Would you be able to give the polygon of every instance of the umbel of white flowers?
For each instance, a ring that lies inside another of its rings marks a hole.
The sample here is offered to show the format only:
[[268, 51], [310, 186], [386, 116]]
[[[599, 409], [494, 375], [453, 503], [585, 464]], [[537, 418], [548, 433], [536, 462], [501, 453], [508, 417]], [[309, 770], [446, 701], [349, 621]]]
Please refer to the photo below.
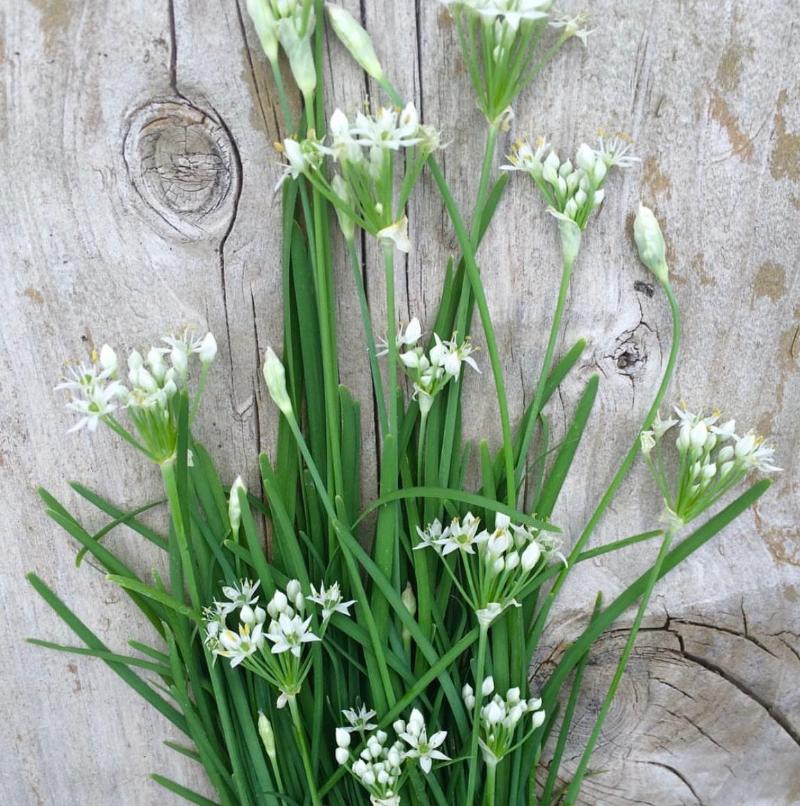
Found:
[[[339, 108], [333, 112], [329, 125], [329, 136], [324, 140], [318, 139], [312, 130], [302, 142], [288, 137], [277, 148], [287, 158], [278, 187], [288, 179], [296, 179], [302, 175], [309, 179], [335, 207], [343, 234], [349, 240], [353, 238], [356, 226], [402, 252], [410, 251], [406, 218], [397, 212], [403, 210], [428, 155], [441, 147], [440, 133], [433, 127], [421, 124], [415, 106], [410, 102], [402, 109], [379, 107], [373, 112], [359, 111], [351, 121]], [[323, 168], [327, 156], [340, 170], [329, 181]], [[403, 165], [403, 178], [399, 193], [395, 194], [395, 174], [394, 165]], [[404, 160], [396, 159], [399, 152], [404, 153]]]
[[[717, 501], [752, 472], [772, 473], [781, 470], [773, 464], [774, 449], [766, 445], [763, 438], [750, 431], [741, 436], [737, 435], [735, 420], [729, 420], [720, 424], [721, 414], [717, 411], [708, 416], [689, 412], [683, 404], [674, 408], [677, 418], [662, 419], [658, 415], [651, 429], [641, 433], [641, 450], [662, 495], [666, 509], [666, 521], [674, 527], [690, 522], [714, 505]], [[662, 442], [665, 435], [675, 426], [680, 426], [675, 444], [680, 460], [674, 483], [669, 480], [662, 453]]]
[[[135, 349], [127, 358], [128, 375], [126, 384], [119, 379], [119, 360], [116, 351], [105, 343], [91, 363], [69, 368], [67, 376], [55, 389], [71, 392], [66, 408], [79, 414], [81, 418], [69, 431], [84, 429], [93, 432], [103, 422], [158, 463], [170, 462], [174, 457], [177, 439], [177, 409], [172, 403], [180, 392], [187, 392], [192, 364], [195, 357], [201, 365], [201, 373], [191, 411], [196, 411], [209, 369], [217, 354], [217, 343], [212, 333], [197, 338], [188, 331], [179, 336], [165, 336], [161, 340], [165, 346], [157, 345], [150, 348], [144, 357]], [[125, 410], [136, 428], [138, 439], [117, 420], [117, 410]]]
[[[546, 714], [541, 707], [542, 703], [541, 699], [532, 698], [528, 699], [521, 698], [521, 691], [517, 686], [508, 690], [505, 697], [501, 697], [499, 693], [495, 693], [486, 705], [482, 705], [479, 712], [480, 724], [479, 744], [487, 765], [497, 765], [515, 746], [514, 738], [518, 726], [525, 714], [531, 714], [531, 721], [528, 734], [517, 742], [517, 746], [529, 735], [544, 723]], [[463, 687], [462, 694], [465, 705], [470, 712], [474, 711], [476, 704], [476, 694], [471, 686], [467, 684]], [[482, 681], [478, 694], [481, 701], [494, 693], [494, 680], [489, 676]]]
[[446, 561], [445, 565], [461, 595], [474, 611], [480, 626], [486, 629], [508, 606], [520, 606], [516, 598], [523, 594], [525, 587], [555, 558], [567, 563], [559, 549], [559, 541], [552, 535], [529, 526], [513, 524], [508, 516], [502, 513], [496, 513], [494, 530], [479, 530], [480, 520], [468, 512], [463, 518], [454, 518], [446, 528], [436, 519], [424, 530], [416, 527], [420, 541], [413, 549], [431, 548], [443, 559], [452, 553], [457, 553], [463, 570], [464, 585], [455, 575]]
[[[399, 795], [408, 773], [407, 763], [416, 761], [425, 774], [430, 773], [434, 760], [450, 760], [440, 749], [447, 736], [447, 731], [435, 731], [429, 736], [422, 713], [417, 709], [413, 709], [407, 722], [399, 719], [392, 724], [397, 738], [392, 744], [388, 744], [388, 732], [379, 729], [370, 721], [376, 713], [361, 706], [360, 711], [347, 710], [342, 711], [349, 724], [336, 729], [335, 739], [336, 743], [335, 757], [339, 764], [347, 767], [350, 773], [369, 793], [371, 803], [381, 806], [389, 806], [401, 803]], [[351, 749], [352, 735], [357, 732], [365, 746], [357, 755]]]
[[[588, 34], [585, 15], [573, 17], [552, 13], [553, 0], [440, 0], [450, 9], [459, 30], [459, 41], [469, 77], [478, 98], [478, 104], [492, 125], [501, 126], [517, 96], [567, 40], [577, 36], [585, 45]], [[547, 25], [559, 31], [557, 40], [544, 49], [544, 53], [539, 57], [537, 52]]]
[[[405, 329], [399, 329], [396, 342], [398, 348], [401, 365], [413, 384], [413, 398], [417, 400], [421, 416], [425, 419], [431, 408], [435, 398], [451, 380], [457, 380], [460, 376], [462, 365], [466, 363], [476, 371], [481, 372], [472, 356], [475, 350], [469, 337], [459, 344], [455, 333], [450, 341], [441, 340], [438, 334], [433, 333], [434, 345], [427, 353], [418, 343], [422, 336], [420, 321], [414, 316]], [[378, 355], [385, 355], [389, 348], [385, 348]]]
[[[310, 595], [305, 597], [297, 580], [290, 580], [284, 591], [276, 590], [265, 609], [259, 606], [258, 590], [260, 583], [244, 579], [240, 583], [222, 587], [223, 598], [204, 610], [205, 632], [204, 644], [213, 655], [228, 658], [232, 668], [241, 665], [269, 681], [280, 693], [277, 704], [280, 709], [299, 693], [310, 668], [311, 656], [303, 657], [304, 645], [322, 640], [333, 615], [337, 613], [347, 616], [354, 601], [344, 601], [337, 581], [327, 588], [323, 583], [318, 590], [311, 585]], [[321, 618], [317, 627], [312, 626], [313, 616], [306, 616], [306, 600], [316, 603], [321, 609]], [[238, 614], [238, 626], [236, 632], [228, 626], [228, 616]]]

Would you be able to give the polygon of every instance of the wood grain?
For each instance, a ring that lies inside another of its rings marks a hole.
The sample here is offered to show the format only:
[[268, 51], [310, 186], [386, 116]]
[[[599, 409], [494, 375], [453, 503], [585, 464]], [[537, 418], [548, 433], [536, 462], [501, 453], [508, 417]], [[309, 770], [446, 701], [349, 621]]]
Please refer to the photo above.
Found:
[[[12, 806], [100, 806], [171, 802], [146, 776], [154, 770], [203, 790], [202, 774], [161, 744], [173, 731], [98, 663], [45, 652], [22, 643], [27, 634], [70, 643], [68, 632], [25, 586], [24, 572], [34, 568], [115, 648], [148, 632], [129, 602], [91, 567], [74, 568], [75, 549], [43, 518], [34, 489], [42, 483], [92, 521], [65, 485], [68, 479], [86, 480], [120, 503], [138, 504], [158, 489], [153, 472], [107, 435], [64, 437], [70, 419], [51, 390], [67, 359], [78, 360], [105, 340], [129, 348], [189, 323], [215, 331], [222, 351], [200, 420], [200, 433], [229, 479], [240, 471], [255, 479], [257, 450], [271, 447], [276, 418], [259, 381], [259, 357], [280, 335], [279, 200], [271, 193], [278, 171], [270, 144], [281, 136], [276, 96], [245, 13], [237, 1], [7, 0], [0, 11], [0, 296], [0, 510], [4, 524], [0, 600], [7, 649], [1, 672], [0, 792]], [[607, 773], [588, 780], [582, 804], [781, 806], [800, 803], [800, 542], [798, 531], [800, 164], [800, 19], [796, 2], [595, 0], [589, 47], [567, 47], [521, 100], [504, 150], [516, 136], [547, 134], [565, 153], [600, 130], [631, 135], [642, 166], [610, 181], [605, 207], [590, 228], [571, 289], [562, 350], [582, 335], [590, 340], [584, 361], [551, 405], [550, 414], [561, 431], [589, 374], [602, 374], [598, 405], [555, 517], [573, 536], [588, 516], [648, 405], [669, 347], [667, 307], [636, 259], [630, 235], [631, 214], [640, 199], [655, 207], [665, 227], [675, 285], [685, 316], [685, 345], [672, 395], [694, 406], [719, 405], [741, 422], [773, 434], [784, 471], [764, 501], [661, 585], [593, 764]], [[369, 27], [385, 65], [402, 90], [451, 141], [443, 156], [446, 173], [468, 213], [484, 136], [448, 17], [437, 3], [418, 0], [346, 0]], [[513, 181], [480, 253], [514, 411], [519, 414], [536, 378], [558, 280], [555, 233], [529, 183]], [[397, 274], [401, 316], [431, 320], [454, 239], [431, 181], [424, 179], [409, 211], [415, 248]], [[610, 597], [648, 564], [649, 551], [587, 562], [564, 592], [539, 674], [581, 624], [599, 587]], [[598, 543], [649, 528], [658, 510], [654, 489], [638, 467], [597, 532]], [[369, 406], [367, 374], [350, 274], [342, 261], [337, 280], [344, 382]], [[623, 623], [596, 651], [569, 751], [577, 756], [625, 638]], [[325, 65], [331, 104], [354, 110], [370, 87], [334, 41]], [[466, 430], [498, 441], [499, 429], [488, 372], [468, 380]], [[369, 246], [363, 264], [376, 328], [383, 333], [382, 280]], [[157, 560], [122, 530], [112, 541], [127, 560], [146, 570]], [[364, 414], [365, 496], [374, 494], [374, 430]]]

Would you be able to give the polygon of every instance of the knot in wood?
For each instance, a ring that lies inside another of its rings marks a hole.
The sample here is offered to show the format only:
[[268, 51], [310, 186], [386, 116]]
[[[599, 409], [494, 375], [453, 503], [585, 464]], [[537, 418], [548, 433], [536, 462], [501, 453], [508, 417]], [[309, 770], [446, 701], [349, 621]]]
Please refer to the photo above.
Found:
[[186, 101], [153, 101], [135, 112], [130, 122], [125, 140], [124, 150], [129, 179], [149, 214], [154, 224], [162, 228], [165, 223], [186, 238], [194, 240], [207, 237], [228, 228], [234, 214], [240, 179], [235, 147], [222, 123], [209, 113]]

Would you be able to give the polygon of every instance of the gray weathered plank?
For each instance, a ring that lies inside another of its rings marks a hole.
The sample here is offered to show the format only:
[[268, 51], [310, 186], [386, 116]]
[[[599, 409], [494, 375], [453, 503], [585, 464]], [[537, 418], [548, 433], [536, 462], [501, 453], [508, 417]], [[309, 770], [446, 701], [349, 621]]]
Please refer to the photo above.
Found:
[[[0, 164], [5, 185], [1, 198], [0, 507], [6, 527], [0, 599], [9, 648], [1, 673], [4, 685], [1, 788], [6, 803], [94, 806], [151, 803], [164, 797], [145, 775], [158, 770], [202, 790], [202, 775], [160, 744], [173, 733], [100, 664], [39, 651], [20, 642], [29, 633], [69, 642], [68, 633], [26, 587], [22, 573], [35, 567], [113, 647], [149, 633], [125, 598], [91, 568], [74, 569], [74, 552], [40, 514], [33, 487], [41, 482], [73, 503], [64, 479], [92, 480], [107, 496], [132, 505], [157, 491], [152, 470], [104, 435], [63, 437], [70, 421], [51, 389], [67, 358], [80, 358], [103, 340], [129, 347], [187, 323], [210, 326], [222, 349], [199, 427], [226, 475], [254, 474], [257, 449], [270, 446], [276, 417], [260, 385], [257, 357], [280, 333], [277, 171], [270, 143], [279, 137], [274, 91], [245, 14], [236, 2], [9, 0], [0, 11]], [[763, 503], [658, 589], [647, 624], [595, 760], [608, 774], [587, 781], [584, 804], [778, 805], [800, 803], [800, 646], [797, 458], [800, 326], [797, 268], [800, 251], [800, 48], [796, 3], [596, 1], [591, 10], [596, 30], [586, 50], [569, 46], [517, 105], [517, 120], [503, 147], [518, 135], [546, 133], [566, 152], [600, 129], [631, 134], [643, 165], [611, 181], [606, 205], [590, 228], [573, 282], [562, 346], [589, 337], [587, 359], [550, 409], [560, 430], [588, 375], [602, 373], [597, 412], [556, 516], [573, 534], [587, 516], [648, 403], [668, 350], [667, 310], [632, 251], [629, 217], [640, 198], [655, 207], [665, 225], [687, 339], [673, 393], [695, 406], [715, 405], [775, 436], [784, 472]], [[468, 211], [483, 133], [446, 13], [434, 2], [347, 1], [363, 17], [398, 85], [452, 141], [444, 156], [445, 172]], [[555, 232], [527, 182], [515, 179], [480, 254], [515, 413], [534, 383], [558, 278]], [[409, 211], [415, 247], [398, 279], [402, 315], [431, 320], [453, 240], [431, 181], [424, 180]], [[611, 596], [647, 564], [645, 550], [586, 564], [567, 588], [548, 642], [552, 651], [581, 624], [598, 586]], [[368, 404], [368, 380], [349, 272], [343, 264], [337, 280], [344, 380]], [[648, 527], [659, 510], [651, 484], [638, 468], [597, 534], [601, 542]], [[570, 751], [579, 752], [624, 637], [613, 632], [598, 649]], [[363, 99], [365, 82], [334, 42], [326, 70], [333, 102], [351, 111]], [[468, 434], [499, 437], [489, 373], [468, 380]], [[383, 280], [368, 247], [365, 262], [376, 329], [383, 333]], [[155, 560], [128, 534], [113, 539], [126, 558], [146, 570]], [[367, 450], [365, 492], [370, 494], [375, 462]], [[364, 445], [375, 438], [365, 409]]]

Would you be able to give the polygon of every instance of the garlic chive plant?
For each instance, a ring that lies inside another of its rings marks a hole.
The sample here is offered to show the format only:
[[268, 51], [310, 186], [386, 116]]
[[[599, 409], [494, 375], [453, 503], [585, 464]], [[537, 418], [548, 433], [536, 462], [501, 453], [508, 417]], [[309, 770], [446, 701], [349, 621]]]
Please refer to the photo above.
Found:
[[[653, 211], [640, 206], [633, 235], [642, 262], [658, 281], [672, 317], [672, 342], [659, 386], [625, 456], [583, 527], [567, 535], [551, 520], [556, 506], [571, 523], [580, 514], [562, 494], [595, 400], [600, 378], [588, 380], [562, 443], [551, 445], [546, 413], [549, 397], [580, 360], [586, 340], [555, 356], [569, 283], [582, 241], [618, 169], [637, 163], [621, 139], [582, 145], [565, 161], [545, 142], [515, 144], [503, 170], [494, 172], [498, 132], [510, 125], [523, 89], [569, 38], [587, 39], [586, 20], [557, 14], [548, 0], [449, 0], [472, 84], [487, 121], [485, 147], [471, 219], [465, 219], [437, 161], [442, 137], [392, 85], [364, 28], [344, 8], [317, 0], [247, 0], [255, 32], [273, 71], [286, 133], [277, 188], [283, 207], [283, 342], [264, 357], [263, 374], [278, 423], [275, 452], [257, 457], [261, 484], [225, 483], [193, 428], [218, 347], [212, 334], [171, 336], [123, 361], [106, 345], [86, 364], [70, 368], [62, 385], [77, 430], [95, 431], [102, 423], [160, 468], [169, 517], [159, 530], [144, 514], [165, 502], [158, 500], [127, 511], [78, 483], [73, 490], [110, 520], [92, 534], [49, 492], [40, 490], [48, 515], [82, 547], [131, 598], [154, 629], [152, 642], [131, 641], [127, 654], [112, 650], [35, 574], [31, 585], [81, 639], [80, 654], [99, 657], [186, 737], [172, 748], [202, 764], [215, 799], [158, 774], [155, 781], [188, 802], [225, 806], [450, 804], [497, 806], [574, 806], [657, 581], [750, 507], [770, 485], [751, 476], [776, 472], [771, 446], [732, 421], [679, 406], [667, 420], [659, 418], [677, 361], [682, 326], [660, 225]], [[555, 215], [563, 249], [562, 282], [538, 377], [514, 431], [500, 353], [483, 281], [507, 267], [477, 252], [513, 173], [527, 174], [545, 203], [530, 225], [552, 238]], [[417, 317], [398, 330], [394, 260], [415, 248], [406, 228], [408, 204], [425, 171], [433, 178], [460, 250], [441, 271], [442, 299], [425, 337]], [[528, 670], [567, 578], [584, 560], [614, 551], [643, 550], [650, 539], [661, 545], [647, 571], [608, 603], [600, 597], [580, 636], [565, 648], [533, 692]], [[561, 762], [593, 644], [633, 606], [633, 624], [577, 767], [569, 775]], [[595, 531], [639, 456], [650, 469], [665, 513], [651, 531], [589, 549]], [[334, 289], [341, 239], [352, 270], [372, 377], [372, 395], [359, 402], [341, 382], [339, 364], [357, 348], [339, 343]], [[328, 26], [385, 95], [350, 116], [339, 110], [326, 119], [323, 79]], [[502, 438], [495, 451], [481, 438], [474, 453], [462, 434], [464, 365], [478, 371], [470, 327], [477, 318], [491, 374], [481, 375], [479, 392], [493, 391]], [[163, 571], [139, 574], [103, 538], [120, 525], [164, 554]], [[385, 346], [377, 344], [363, 279], [371, 275], [374, 243], [386, 282]], [[375, 404], [377, 461], [362, 463], [362, 406]], [[378, 499], [364, 503], [361, 467], [379, 465]], [[302, 115], [294, 121], [290, 94], [302, 99]], [[287, 61], [293, 84], [287, 87], [282, 72]], [[35, 640], [58, 651], [75, 648]]]

